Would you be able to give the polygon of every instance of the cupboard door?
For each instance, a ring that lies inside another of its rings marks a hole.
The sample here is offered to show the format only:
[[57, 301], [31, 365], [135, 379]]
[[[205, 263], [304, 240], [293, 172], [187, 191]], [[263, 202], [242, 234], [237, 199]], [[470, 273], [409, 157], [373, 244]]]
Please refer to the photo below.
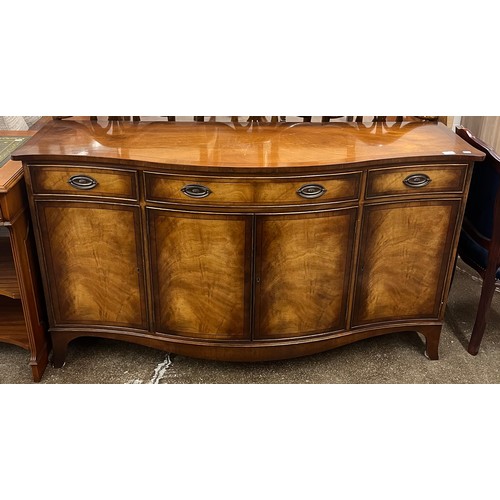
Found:
[[270, 339], [318, 334], [345, 329], [349, 282], [356, 215], [355, 208], [313, 214], [257, 216], [256, 309], [255, 339]]
[[55, 325], [97, 325], [127, 327], [147, 329], [147, 320], [140, 222], [140, 212], [138, 207], [104, 204], [69, 202], [44, 202], [36, 202], [44, 257], [46, 267], [45, 271]]
[[234, 340], [250, 339], [252, 216], [185, 213], [166, 210], [149, 209], [148, 214], [151, 236], [151, 250], [155, 320], [157, 332], [188, 337]]
[[353, 316], [353, 325], [407, 319], [439, 319], [443, 289], [450, 260], [454, 234], [460, 201], [430, 201], [386, 204], [366, 206], [363, 217], [360, 258]]

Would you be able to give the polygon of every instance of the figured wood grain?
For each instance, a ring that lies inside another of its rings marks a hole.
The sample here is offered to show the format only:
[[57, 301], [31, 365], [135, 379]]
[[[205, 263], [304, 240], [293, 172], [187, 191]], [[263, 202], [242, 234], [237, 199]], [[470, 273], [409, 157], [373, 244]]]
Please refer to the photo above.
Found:
[[353, 316], [353, 326], [374, 322], [403, 320], [407, 318], [419, 318], [438, 319], [441, 306], [440, 302], [446, 273], [449, 266], [451, 246], [458, 213], [459, 201], [427, 201], [365, 206], [364, 220], [361, 239], [362, 243]]
[[250, 339], [250, 266], [251, 244], [251, 217], [186, 214], [166, 211], [150, 210], [149, 216], [152, 239], [152, 268], [156, 323], [158, 332], [202, 338], [221, 339]]
[[[68, 342], [81, 335], [108, 336], [204, 358], [251, 361], [299, 356], [373, 336], [396, 331], [417, 330], [426, 335], [428, 356], [436, 360], [446, 295], [457, 232], [469, 176], [457, 190], [465, 166], [485, 156], [439, 124], [337, 123], [313, 124], [253, 124], [110, 122], [109, 126], [79, 121], [58, 121], [41, 130], [15, 157], [24, 159], [29, 181], [48, 166], [76, 166], [128, 170], [138, 176], [137, 197], [127, 203], [103, 192], [92, 204], [87, 195], [50, 191], [55, 186], [47, 181], [43, 192], [30, 192], [48, 294], [55, 365], [63, 365]], [[411, 190], [412, 198], [395, 188], [403, 171], [393, 171], [394, 179], [383, 178], [372, 199], [366, 197], [367, 171], [426, 167], [443, 173], [428, 191]], [[294, 202], [302, 180], [305, 184], [331, 181], [323, 198]], [[205, 199], [185, 199], [179, 193], [185, 184], [205, 184], [213, 193]], [[136, 298], [125, 306], [125, 323], [116, 323], [125, 290]], [[119, 285], [114, 280], [115, 272], [125, 277]], [[111, 279], [105, 274], [106, 268], [114, 273]], [[114, 210], [116, 217], [103, 214]]]
[[[283, 204], [310, 205], [314, 203], [323, 203], [333, 201], [358, 200], [359, 196], [360, 173], [351, 173], [353, 174], [319, 177], [307, 177], [299, 179], [288, 180], [282, 179], [264, 179], [255, 183], [255, 203], [269, 205]], [[298, 193], [299, 189], [312, 184], [320, 186], [325, 189], [324, 194], [317, 198], [309, 199], [301, 197]]]
[[[321, 203], [335, 201], [354, 200], [359, 197], [360, 173], [330, 176], [279, 178], [236, 178], [223, 179], [215, 177], [201, 176], [194, 177], [182, 176], [172, 176], [159, 174], [145, 173], [147, 199], [152, 201], [179, 202], [200, 205], [223, 205], [229, 203], [233, 205], [271, 205], [282, 204], [309, 205], [316, 202]], [[326, 191], [323, 195], [315, 199], [307, 199], [300, 196], [297, 192], [300, 188], [310, 184], [316, 184], [322, 186]], [[188, 196], [181, 191], [184, 187], [193, 184], [201, 185], [208, 188], [211, 192], [207, 197], [197, 199]]]
[[[399, 168], [378, 169], [369, 171], [368, 175], [367, 190], [367, 197], [404, 194], [415, 196], [427, 193], [440, 192], [463, 192], [467, 170], [467, 164], [455, 164], [438, 166], [421, 165]], [[431, 180], [426, 186], [415, 188], [405, 185], [403, 181], [410, 176], [416, 174], [426, 174]]]
[[257, 248], [256, 295], [257, 319], [255, 338], [261, 339], [268, 338], [295, 337], [345, 329], [348, 285], [351, 263], [354, 225], [356, 213], [356, 209], [348, 209], [314, 214], [309, 214], [282, 216], [258, 216], [257, 221]]
[[[32, 175], [32, 188], [34, 193], [41, 194], [52, 194], [56, 193], [77, 195], [94, 196], [110, 196], [129, 199], [137, 199], [136, 179], [135, 172], [131, 171], [122, 171], [103, 168], [92, 168], [80, 166], [44, 166], [44, 169], [34, 169]], [[70, 185], [69, 182], [71, 176], [82, 175], [88, 176], [97, 181], [96, 187], [88, 190], [80, 190]]]
[[272, 123], [253, 125], [246, 127], [226, 123], [140, 122], [111, 122], [108, 127], [89, 121], [53, 120], [13, 154], [13, 159], [49, 161], [53, 160], [80, 161], [84, 159], [113, 164], [137, 163], [193, 166], [230, 167], [288, 170], [298, 167], [340, 165], [368, 162], [385, 164], [404, 159], [429, 161], [433, 159], [444, 161], [450, 158], [443, 152], [454, 151], [453, 161], [462, 160], [469, 161], [482, 158], [483, 154], [469, 145], [441, 123], [414, 122], [390, 125], [386, 123]]
[[139, 208], [116, 205], [57, 202], [39, 202], [38, 207], [41, 226], [45, 241], [44, 249], [50, 285], [50, 299], [53, 309], [55, 324], [80, 324], [111, 325], [145, 329], [147, 325], [142, 263], [142, 247], [140, 241]]

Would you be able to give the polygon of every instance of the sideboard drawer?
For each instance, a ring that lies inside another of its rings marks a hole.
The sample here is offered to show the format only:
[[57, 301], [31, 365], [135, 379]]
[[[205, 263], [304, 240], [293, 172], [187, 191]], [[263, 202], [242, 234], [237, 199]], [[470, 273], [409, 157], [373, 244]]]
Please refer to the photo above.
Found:
[[34, 194], [62, 194], [86, 196], [101, 196], [137, 200], [137, 184], [135, 171], [104, 168], [97, 168], [78, 166], [59, 166], [46, 165], [42, 166], [30, 166], [32, 189]]
[[360, 172], [326, 176], [290, 177], [218, 178], [203, 176], [192, 177], [150, 173], [145, 173], [146, 200], [156, 202], [185, 203], [193, 204], [216, 205], [230, 204], [243, 206], [256, 205], [294, 205], [335, 202], [359, 199]]
[[427, 192], [462, 192], [464, 188], [467, 170], [467, 165], [463, 164], [455, 164], [453, 165], [437, 165], [433, 166], [417, 165], [393, 168], [375, 169], [369, 171], [366, 194], [367, 199], [380, 196], [411, 195], [419, 194]]

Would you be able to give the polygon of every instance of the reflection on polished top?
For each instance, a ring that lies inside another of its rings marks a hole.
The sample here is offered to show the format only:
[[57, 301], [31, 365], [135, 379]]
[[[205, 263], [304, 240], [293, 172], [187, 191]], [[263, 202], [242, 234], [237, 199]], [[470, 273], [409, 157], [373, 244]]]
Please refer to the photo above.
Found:
[[467, 144], [443, 124], [411, 122], [405, 123], [296, 123], [258, 124], [163, 122], [110, 122], [104, 126], [99, 122], [58, 120], [51, 122], [37, 133], [28, 143], [16, 150], [13, 159], [28, 161], [32, 159], [50, 161], [56, 159], [74, 161], [79, 158], [111, 163], [118, 160], [122, 163], [132, 162], [215, 167], [238, 167], [243, 168], [260, 167], [300, 167], [371, 162], [389, 162], [404, 159], [414, 161], [434, 159], [438, 161], [446, 157], [453, 162], [465, 158], [482, 159], [484, 155]]

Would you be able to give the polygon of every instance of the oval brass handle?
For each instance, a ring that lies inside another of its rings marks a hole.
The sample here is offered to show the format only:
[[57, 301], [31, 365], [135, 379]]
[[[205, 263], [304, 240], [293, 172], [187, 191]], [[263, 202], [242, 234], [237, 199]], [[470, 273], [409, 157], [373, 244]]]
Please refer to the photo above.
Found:
[[205, 186], [196, 184], [192, 184], [184, 186], [181, 190], [185, 195], [194, 198], [204, 198], [210, 195], [213, 192]]
[[419, 188], [423, 187], [427, 185], [431, 182], [431, 178], [425, 174], [419, 173], [415, 174], [412, 174], [407, 177], [403, 180], [403, 183], [407, 186], [413, 188]]
[[309, 184], [303, 186], [297, 190], [297, 194], [302, 197], [308, 199], [312, 199], [321, 197], [328, 190], [322, 186], [318, 184]]
[[98, 185], [98, 181], [93, 178], [89, 176], [83, 175], [73, 175], [67, 182], [73, 187], [82, 190], [89, 190], [94, 188]]

